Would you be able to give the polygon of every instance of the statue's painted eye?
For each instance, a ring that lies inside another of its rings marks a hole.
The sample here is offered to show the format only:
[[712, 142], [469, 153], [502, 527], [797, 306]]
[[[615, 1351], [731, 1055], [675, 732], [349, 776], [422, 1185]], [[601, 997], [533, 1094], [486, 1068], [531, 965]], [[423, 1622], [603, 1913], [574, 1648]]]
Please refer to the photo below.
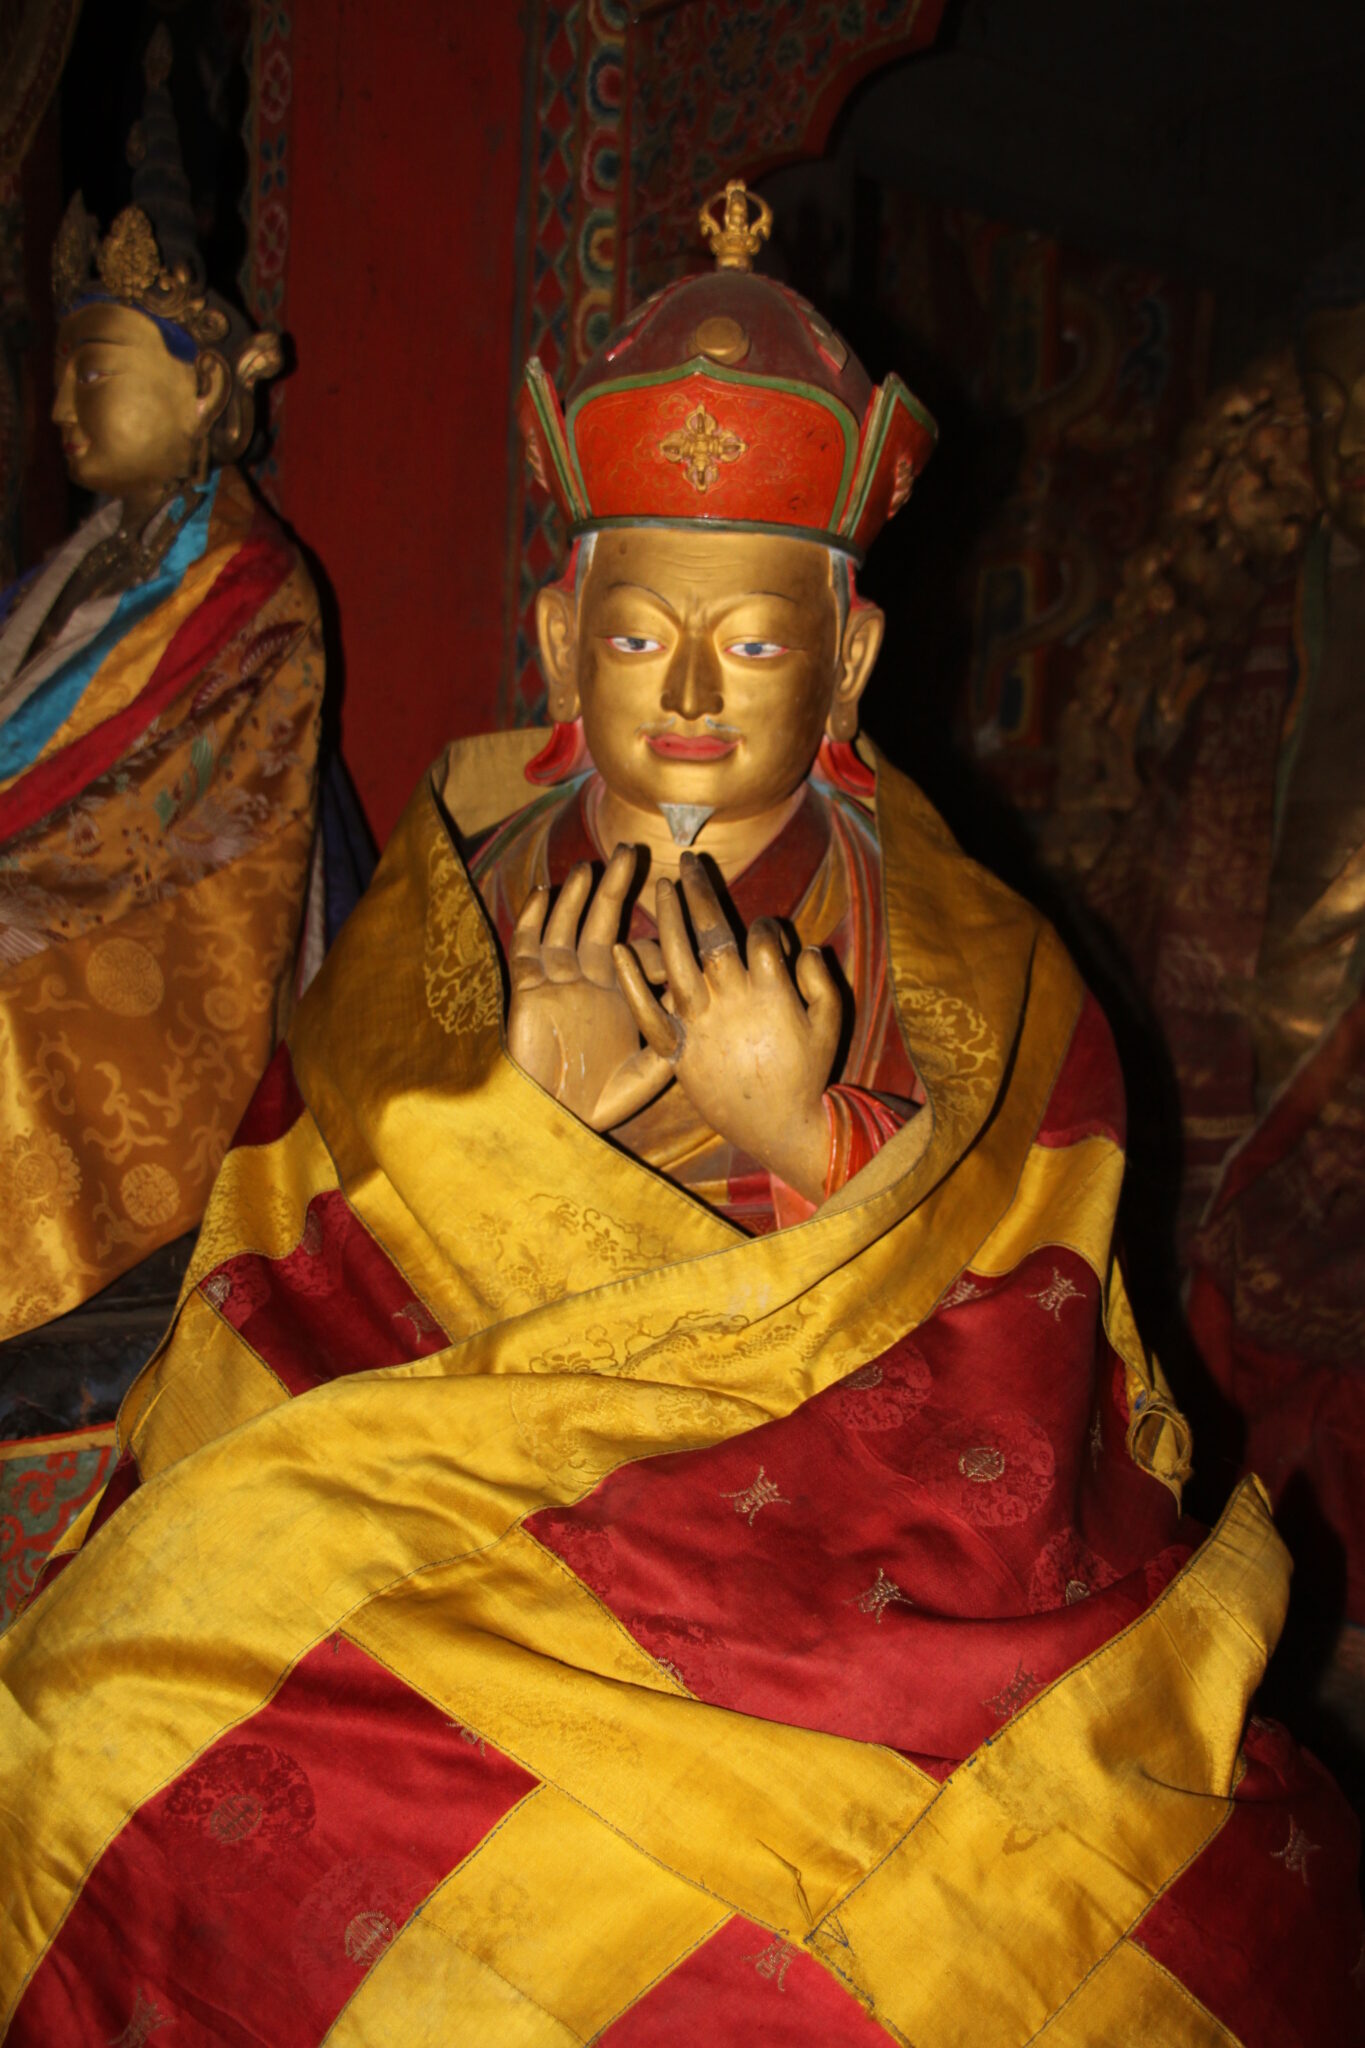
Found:
[[754, 638], [735, 641], [728, 644], [725, 651], [744, 660], [767, 660], [783, 654], [789, 650], [782, 644]]
[[662, 644], [659, 640], [644, 636], [624, 634], [608, 636], [608, 645], [618, 652], [628, 655], [640, 655], [660, 651]]

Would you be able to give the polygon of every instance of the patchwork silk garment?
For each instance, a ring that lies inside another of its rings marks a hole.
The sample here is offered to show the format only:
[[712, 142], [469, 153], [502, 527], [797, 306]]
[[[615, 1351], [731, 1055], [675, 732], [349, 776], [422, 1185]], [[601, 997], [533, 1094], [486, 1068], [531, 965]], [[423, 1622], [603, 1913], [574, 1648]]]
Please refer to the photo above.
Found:
[[[1123, 1159], [1123, 1107], [1109, 1034], [1050, 928], [960, 852], [910, 783], [879, 766], [873, 819], [832, 789], [811, 792], [817, 834], [787, 878], [806, 898], [763, 906], [798, 922], [851, 847], [902, 1050], [903, 1125], [809, 1221], [754, 1235], [559, 1107], [508, 1059], [497, 926], [560, 829], [588, 829], [576, 790], [484, 842], [477, 888], [456, 849], [508, 814], [533, 735], [461, 745], [413, 801], [224, 1159], [171, 1337], [125, 1401], [115, 1477], [0, 1648], [0, 1863], [9, 1878], [0, 1967], [10, 2044], [135, 2040], [255, 2044], [807, 2043], [992, 2048], [1130, 2041], [1278, 2046], [1360, 2038], [1362, 1997], [1355, 1827], [1325, 1773], [1247, 1708], [1284, 1614], [1288, 1563], [1254, 1479], [1207, 1534], [1181, 1517], [1188, 1434], [1136, 1333], [1111, 1244]], [[850, 1085], [882, 1078], [870, 1053]]]
[[299, 555], [233, 469], [218, 471], [150, 579], [119, 596], [86, 600], [36, 655], [33, 643], [73, 570], [107, 535], [118, 505], [95, 514], [47, 568], [11, 593], [0, 639], [0, 1246], [0, 1338], [31, 1328], [70, 1308], [198, 1221], [229, 1139], [271, 1054], [288, 1005], [312, 847], [317, 736], [324, 669], [315, 592]]

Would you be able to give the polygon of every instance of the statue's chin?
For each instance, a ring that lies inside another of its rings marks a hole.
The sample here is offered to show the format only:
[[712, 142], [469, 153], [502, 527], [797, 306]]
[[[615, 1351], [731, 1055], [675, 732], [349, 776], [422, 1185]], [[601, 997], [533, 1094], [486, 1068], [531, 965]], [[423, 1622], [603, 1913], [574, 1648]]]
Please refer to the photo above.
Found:
[[681, 804], [661, 803], [659, 807], [675, 844], [685, 848], [691, 846], [708, 820], [714, 813], [716, 806], [704, 804]]

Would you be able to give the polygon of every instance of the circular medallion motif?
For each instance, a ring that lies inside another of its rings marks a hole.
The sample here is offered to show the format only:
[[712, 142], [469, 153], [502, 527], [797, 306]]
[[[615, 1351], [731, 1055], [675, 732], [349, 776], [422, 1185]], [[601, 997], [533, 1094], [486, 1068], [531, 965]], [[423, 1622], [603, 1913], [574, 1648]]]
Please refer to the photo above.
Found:
[[841, 1422], [861, 1435], [892, 1431], [911, 1419], [926, 1402], [933, 1382], [928, 1363], [918, 1351], [908, 1346], [899, 1346], [881, 1358], [847, 1376], [834, 1391], [834, 1406]]
[[405, 1859], [375, 1855], [333, 1863], [299, 1901], [288, 1948], [301, 1996], [327, 2008], [329, 2019], [334, 2013], [338, 1975], [348, 1967], [362, 1974], [379, 1961], [431, 1884], [422, 1869]]
[[1047, 1432], [1030, 1416], [1020, 1411], [1004, 1411], [975, 1417], [965, 1417], [944, 1427], [917, 1450], [910, 1467], [911, 1476], [954, 1513], [981, 1526], [1002, 1527], [1020, 1524], [1041, 1507], [1051, 1493], [1055, 1479], [1055, 1456]]
[[121, 1177], [119, 1192], [123, 1206], [131, 1221], [142, 1228], [156, 1228], [168, 1223], [180, 1207], [180, 1190], [175, 1178], [166, 1168], [152, 1162], [143, 1162], [133, 1167]]
[[203, 1001], [203, 1009], [206, 1020], [215, 1031], [227, 1032], [238, 1029], [244, 1021], [246, 1013], [246, 1003], [240, 991], [224, 987], [214, 987], [206, 992]]
[[345, 1953], [348, 1959], [362, 1969], [369, 1969], [395, 1938], [396, 1930], [393, 1920], [383, 1911], [371, 1909], [356, 1914], [346, 1926], [343, 1942]]
[[254, 1881], [263, 1857], [309, 1833], [315, 1824], [315, 1802], [308, 1778], [291, 1754], [261, 1743], [230, 1743], [205, 1754], [170, 1790], [165, 1811], [165, 1847], [169, 1855], [201, 1881], [231, 1889]]
[[69, 1208], [78, 1196], [81, 1184], [80, 1168], [72, 1148], [57, 1132], [39, 1130], [17, 1140], [6, 1149], [6, 1160], [13, 1174], [12, 1184], [21, 1212], [51, 1218], [58, 1207]]
[[257, 1831], [263, 1818], [264, 1810], [258, 1799], [246, 1793], [235, 1793], [227, 1796], [218, 1802], [209, 1815], [206, 1824], [208, 1831], [218, 1841], [230, 1844], [245, 1840]]
[[164, 992], [164, 978], [156, 958], [146, 946], [128, 938], [112, 938], [95, 945], [86, 966], [86, 983], [89, 994], [97, 1005], [115, 1015], [123, 1017], [140, 1017], [152, 1014], [160, 1005]]

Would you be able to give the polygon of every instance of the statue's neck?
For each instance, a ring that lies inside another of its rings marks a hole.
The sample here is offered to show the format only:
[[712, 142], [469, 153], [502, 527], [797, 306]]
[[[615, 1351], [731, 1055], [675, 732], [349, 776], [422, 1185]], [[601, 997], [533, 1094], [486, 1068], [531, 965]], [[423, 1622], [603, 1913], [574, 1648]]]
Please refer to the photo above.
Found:
[[183, 481], [168, 484], [163, 481], [129, 489], [121, 497], [119, 528], [121, 533], [131, 539], [140, 541], [148, 537], [147, 530], [160, 513], [189, 488]]
[[[588, 794], [587, 817], [592, 834], [606, 858], [619, 843], [645, 846], [649, 859], [646, 899], [652, 899], [652, 885], [663, 877], [678, 882], [682, 852], [689, 850], [676, 842], [661, 811], [629, 803], [598, 778]], [[713, 860], [727, 884], [747, 869], [783, 830], [799, 808], [807, 788], [804, 780], [788, 798], [756, 815], [734, 819], [712, 816], [702, 827], [690, 849]]]

